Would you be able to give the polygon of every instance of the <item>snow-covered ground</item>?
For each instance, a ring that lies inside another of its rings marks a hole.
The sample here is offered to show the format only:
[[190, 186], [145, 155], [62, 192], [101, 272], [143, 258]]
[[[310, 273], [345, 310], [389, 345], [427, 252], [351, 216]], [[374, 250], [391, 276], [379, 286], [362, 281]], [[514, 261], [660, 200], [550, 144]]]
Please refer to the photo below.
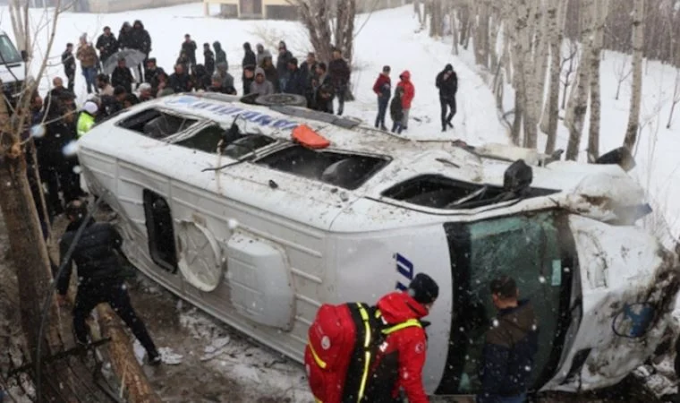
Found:
[[[430, 39], [425, 32], [415, 33], [418, 25], [409, 6], [359, 16], [356, 26], [360, 29], [356, 38], [353, 79], [356, 101], [347, 104], [346, 113], [373, 123], [377, 104], [371, 87], [383, 65], [391, 65], [393, 84], [402, 70], [409, 70], [416, 89], [408, 135], [418, 139], [441, 138], [461, 139], [475, 145], [490, 142], [508, 143], [506, 128], [499, 122], [492, 94], [473, 63], [471, 48], [457, 57], [451, 56], [451, 37], [438, 41]], [[303, 27], [297, 22], [243, 21], [203, 17], [203, 4], [195, 3], [183, 6], [104, 15], [65, 13], [61, 16], [53, 50], [49, 56], [50, 65], [41, 87], [44, 93], [55, 74], [64, 77], [59, 57], [67, 42], [77, 43], [78, 37], [85, 32], [93, 42], [107, 24], [116, 35], [123, 22], [141, 19], [153, 39], [152, 57], [168, 72], [176, 60], [184, 34], [189, 33], [199, 45], [198, 60], [202, 61], [201, 44], [220, 40], [227, 53], [232, 73], [240, 89], [240, 67], [243, 42], [262, 43], [272, 52], [279, 40], [285, 40], [293, 53], [301, 62], [310, 48]], [[302, 377], [304, 372], [296, 363], [279, 363], [276, 355], [257, 349], [244, 339], [235, 337], [202, 315], [182, 309], [179, 314], [181, 324], [197, 342], [176, 346], [177, 337], [159, 335], [161, 345], [174, 348], [167, 353], [182, 355], [181, 367], [189, 362], [188, 355], [196, 363], [201, 362], [218, 372], [227, 374], [245, 389], [266, 379], [245, 401], [254, 401], [256, 396], [276, 396], [296, 402], [309, 400]], [[680, 233], [680, 208], [674, 201], [680, 198], [680, 159], [680, 116], [674, 120], [672, 131], [665, 129], [675, 77], [674, 69], [650, 61], [644, 77], [644, 97], [641, 120], [644, 125], [636, 154], [638, 165], [634, 173], [650, 192], [650, 199], [656, 209], [663, 212], [676, 236]], [[619, 101], [614, 100], [617, 82], [614, 72], [625, 56], [607, 52], [602, 64], [602, 112], [601, 151], [607, 151], [621, 145], [626, 125], [630, 88], [629, 81], [624, 82]], [[453, 63], [459, 76], [458, 113], [454, 120], [455, 130], [440, 132], [438, 95], [434, 84], [435, 76], [448, 63]], [[86, 97], [83, 79], [78, 72], [76, 91], [81, 103]], [[199, 401], [199, 392], [184, 391], [178, 401]], [[566, 146], [567, 130], [560, 124], [558, 146]], [[40, 49], [45, 49], [47, 38], [46, 33], [38, 33], [37, 42]], [[42, 11], [35, 10], [33, 16], [36, 25], [41, 23]], [[1, 21], [9, 22], [7, 8], [1, 7]], [[5, 31], [11, 31], [8, 24], [2, 24]], [[162, 332], [162, 326], [156, 326], [155, 333]], [[166, 388], [177, 388], [168, 381]], [[214, 345], [215, 332], [220, 343]]]

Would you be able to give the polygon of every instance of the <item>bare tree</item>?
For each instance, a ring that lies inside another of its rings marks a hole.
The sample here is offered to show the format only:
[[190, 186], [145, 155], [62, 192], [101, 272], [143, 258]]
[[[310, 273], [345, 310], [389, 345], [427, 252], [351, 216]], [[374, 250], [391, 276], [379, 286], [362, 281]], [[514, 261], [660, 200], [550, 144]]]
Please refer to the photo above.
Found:
[[[566, 7], [569, 1], [550, 0], [547, 13], [548, 12], [550, 39], [550, 51], [551, 57], [548, 101], [545, 106], [540, 126], [542, 131], [547, 133], [547, 139], [545, 152], [550, 154], [555, 151], [559, 112], [559, 100], [560, 78], [562, 67], [561, 45], [563, 41], [564, 20], [566, 16]], [[565, 99], [566, 97], [566, 90], [569, 84], [570, 74], [565, 77], [566, 86], [565, 89]], [[571, 61], [575, 55], [575, 51], [570, 59]]]
[[642, 66], [643, 60], [644, 30], [645, 0], [634, 0], [633, 27], [633, 59], [632, 63], [633, 77], [631, 96], [631, 104], [628, 123], [623, 145], [630, 150], [635, 145], [638, 132], [641, 102], [642, 82]]
[[594, 162], [599, 156], [600, 109], [600, 63], [603, 43], [604, 27], [609, 0], [598, 0], [595, 5], [595, 20], [593, 36], [593, 42], [589, 58], [591, 79], [590, 80], [590, 103], [591, 107], [588, 142], [588, 162]]
[[673, 95], [671, 107], [668, 120], [666, 127], [668, 129], [670, 129], [672, 124], [673, 118], [674, 110], [676, 106], [680, 101], [680, 68], [676, 68], [676, 76]]
[[[562, 60], [560, 68], [562, 79], [561, 77], [561, 82], [563, 90], [563, 94], [560, 109], [564, 110], [566, 107], [566, 102], [569, 97], [568, 91], [573, 82], [572, 76], [576, 71], [576, 65], [577, 67], [579, 62], [578, 53], [578, 43], [570, 39], [568, 52], [566, 56], [562, 56]], [[564, 67], [565, 63], [567, 66], [566, 71]]]
[[595, 21], [594, 15], [595, 7], [595, 0], [581, 0], [581, 7], [582, 30], [581, 35], [582, 42], [581, 59], [578, 69], [578, 83], [576, 88], [576, 92], [572, 94], [573, 104], [571, 101], [565, 122], [569, 130], [569, 139], [565, 159], [573, 160], [577, 160], [579, 151], [588, 101], [591, 71], [588, 65], [588, 56], [593, 45], [593, 28]]
[[628, 62], [628, 55], [623, 55], [619, 58], [613, 63], [615, 76], [617, 79], [617, 87], [615, 96], [615, 100], [619, 100], [621, 86], [624, 81], [629, 77], [632, 71]]
[[490, 18], [490, 5], [488, 0], [478, 0], [475, 5], [477, 9], [477, 24], [474, 36], [474, 48], [476, 64], [480, 65], [486, 68], [489, 68], [489, 54], [490, 40], [489, 36]]
[[451, 2], [450, 5], [450, 9], [449, 14], [450, 22], [452, 37], [452, 55], [459, 55], [458, 40], [457, 18], [456, 14], [455, 3]]

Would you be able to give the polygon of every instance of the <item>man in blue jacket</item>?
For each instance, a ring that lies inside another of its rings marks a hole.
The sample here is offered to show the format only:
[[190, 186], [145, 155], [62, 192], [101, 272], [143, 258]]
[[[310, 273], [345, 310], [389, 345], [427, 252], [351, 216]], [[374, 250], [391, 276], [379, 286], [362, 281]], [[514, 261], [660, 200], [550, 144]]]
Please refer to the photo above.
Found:
[[491, 282], [490, 287], [494, 304], [498, 311], [498, 316], [494, 319], [491, 329], [487, 332], [483, 355], [483, 361], [481, 377], [482, 383], [482, 393], [477, 396], [477, 403], [522, 403], [526, 401], [526, 396], [530, 383], [535, 358], [538, 348], [538, 326], [533, 307], [528, 300], [518, 300], [519, 293], [515, 280], [507, 276], [501, 276]]

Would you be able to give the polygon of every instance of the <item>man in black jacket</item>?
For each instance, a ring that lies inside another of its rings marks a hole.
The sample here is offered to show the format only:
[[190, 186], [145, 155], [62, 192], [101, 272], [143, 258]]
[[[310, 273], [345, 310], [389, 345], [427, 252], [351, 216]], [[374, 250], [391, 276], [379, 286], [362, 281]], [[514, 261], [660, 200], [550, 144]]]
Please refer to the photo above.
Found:
[[175, 66], [174, 72], [169, 78], [168, 83], [168, 87], [172, 89], [176, 93], [188, 92], [192, 90], [190, 76], [185, 72], [184, 68], [180, 63]]
[[112, 55], [118, 51], [118, 42], [115, 37], [111, 32], [110, 27], [106, 26], [103, 31], [103, 34], [99, 36], [96, 42], [96, 47], [99, 51], [100, 57], [100, 62], [104, 65], [107, 59]]
[[68, 43], [65, 51], [61, 54], [61, 59], [68, 82], [68, 90], [73, 92], [75, 80], [76, 66], [75, 58], [73, 54], [73, 43]]
[[214, 52], [212, 51], [209, 43], [203, 43], [204, 66], [208, 77], [212, 77], [215, 71], [215, 65], [216, 65]]
[[[88, 331], [86, 320], [92, 310], [100, 303], [107, 302], [126, 324], [147, 351], [149, 364], [156, 365], [161, 364], [161, 357], [144, 324], [132, 308], [120, 265], [118, 253], [121, 253], [122, 238], [110, 223], [97, 223], [92, 219], [85, 223], [87, 208], [81, 201], [77, 200], [67, 205], [66, 214], [70, 223], [60, 241], [60, 253], [62, 264], [66, 264], [64, 272], [57, 280], [58, 297], [60, 304], [64, 305], [72, 270], [72, 262], [77, 263], [78, 277], [78, 289], [73, 314], [73, 327], [77, 342], [84, 345], [88, 340]], [[76, 232], [84, 222], [85, 228], [80, 238], [75, 240]], [[75, 246], [72, 255], [65, 261], [67, 252], [75, 241]]]
[[185, 39], [181, 46], [181, 50], [180, 54], [184, 53], [186, 56], [190, 65], [189, 68], [191, 72], [193, 72], [197, 63], [196, 56], [197, 45], [195, 41], [190, 38], [192, 37], [188, 34], [185, 34]]
[[118, 65], [114, 70], [111, 77], [111, 85], [115, 87], [119, 86], [124, 87], [128, 94], [132, 92], [132, 84], [134, 80], [130, 68], [126, 64], [125, 58], [118, 59]]
[[477, 396], [477, 403], [523, 403], [526, 399], [526, 394], [530, 384], [535, 357], [538, 350], [538, 326], [533, 307], [528, 300], [518, 300], [519, 293], [515, 280], [507, 276], [501, 276], [491, 282], [490, 287], [494, 305], [499, 310], [493, 325], [487, 333], [483, 351], [483, 364], [481, 373], [482, 393]]
[[[140, 20], [136, 20], [133, 25], [133, 28], [129, 32], [129, 44], [130, 48], [138, 50], [146, 55], [145, 62], [148, 57], [152, 49], [152, 41], [150, 36], [148, 32]], [[139, 77], [144, 77], [144, 73], [143, 66], [140, 64], [138, 67]]]
[[328, 72], [334, 87], [334, 91], [338, 101], [337, 115], [342, 116], [344, 109], [345, 97], [348, 87], [350, 76], [350, 69], [348, 63], [343, 59], [341, 50], [336, 47], [333, 51], [333, 60], [328, 63]]
[[[451, 64], [447, 64], [444, 70], [439, 73], [436, 78], [436, 86], [439, 90], [441, 110], [441, 115], [442, 131], [446, 131], [447, 126], [453, 128], [451, 121], [456, 113], [456, 96], [458, 85], [458, 80], [457, 75]], [[446, 112], [450, 109], [448, 116]]]
[[291, 58], [288, 62], [288, 77], [284, 91], [284, 93], [295, 94], [299, 95], [304, 96], [306, 88], [305, 78], [302, 73], [298, 67], [298, 60], [295, 58]]

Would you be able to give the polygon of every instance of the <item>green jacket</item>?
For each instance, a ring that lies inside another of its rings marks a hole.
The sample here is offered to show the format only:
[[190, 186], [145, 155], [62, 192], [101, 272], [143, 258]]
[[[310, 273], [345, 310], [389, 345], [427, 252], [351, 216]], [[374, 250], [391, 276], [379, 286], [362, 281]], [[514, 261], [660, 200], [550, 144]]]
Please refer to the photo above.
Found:
[[91, 115], [84, 111], [80, 113], [77, 123], [77, 138], [81, 138], [84, 135], [91, 129], [95, 122], [95, 118]]

